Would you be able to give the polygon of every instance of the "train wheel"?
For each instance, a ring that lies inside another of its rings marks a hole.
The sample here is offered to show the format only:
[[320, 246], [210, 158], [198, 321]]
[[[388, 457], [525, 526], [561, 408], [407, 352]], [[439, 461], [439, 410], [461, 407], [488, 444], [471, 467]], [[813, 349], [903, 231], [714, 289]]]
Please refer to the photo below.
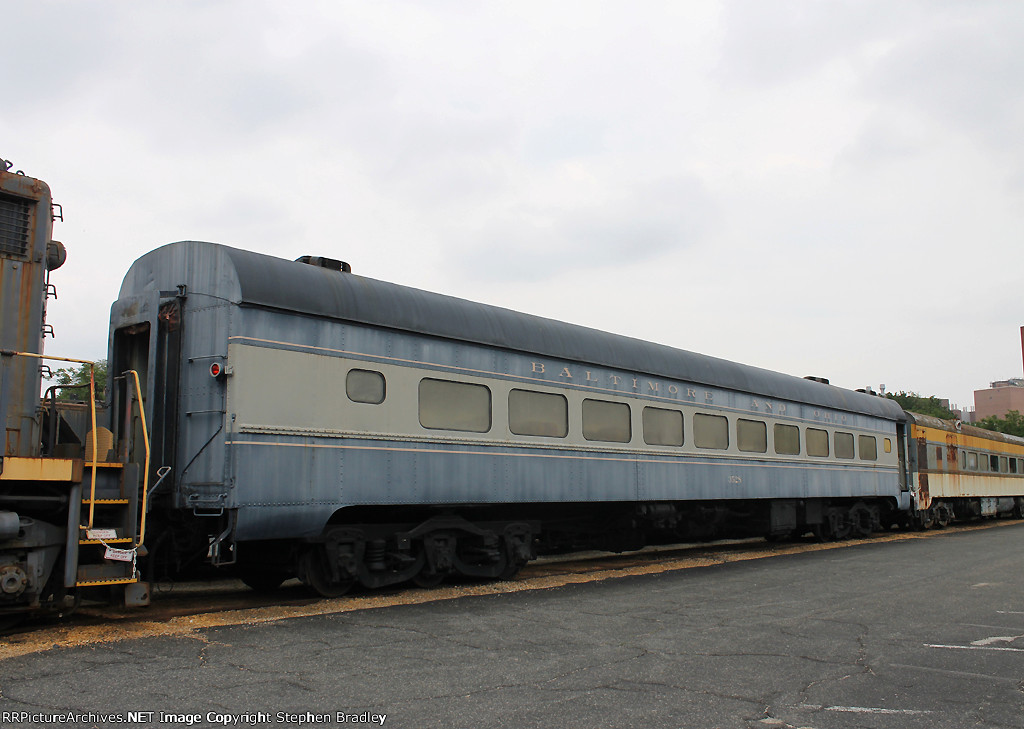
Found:
[[528, 560], [515, 559], [511, 545], [506, 544], [502, 552], [505, 565], [498, 576], [497, 580], [511, 580], [515, 578], [523, 567], [527, 564]]
[[851, 533], [857, 538], [861, 538], [870, 536], [873, 530], [874, 518], [868, 506], [861, 502], [857, 502], [849, 511], [847, 515], [847, 522], [849, 525]]
[[850, 518], [850, 514], [847, 509], [840, 507], [831, 507], [826, 510], [825, 515], [826, 519], [823, 531], [826, 539], [834, 541], [841, 541], [849, 538], [853, 530]]
[[327, 556], [322, 546], [314, 546], [302, 555], [300, 564], [303, 580], [307, 584], [323, 597], [330, 598], [341, 597], [349, 591], [355, 582], [354, 578], [334, 580]]

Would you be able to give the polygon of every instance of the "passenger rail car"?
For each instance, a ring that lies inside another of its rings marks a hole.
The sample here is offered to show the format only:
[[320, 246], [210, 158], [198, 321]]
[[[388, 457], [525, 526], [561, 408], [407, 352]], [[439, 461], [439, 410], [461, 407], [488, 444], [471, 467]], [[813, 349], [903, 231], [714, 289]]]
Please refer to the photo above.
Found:
[[254, 588], [271, 588], [296, 575], [325, 595], [340, 595], [356, 583], [372, 588], [408, 580], [431, 586], [451, 574], [483, 578], [508, 577], [536, 554], [586, 548], [633, 549], [646, 543], [757, 535], [774, 538], [811, 533], [822, 539], [839, 539], [897, 525], [942, 526], [951, 519], [1023, 513], [1024, 440], [906, 413], [894, 401], [672, 348], [362, 277], [338, 260], [305, 256], [296, 262], [204, 242], [175, 242], [140, 257], [127, 272], [111, 312], [108, 346], [110, 381], [100, 407], [92, 387], [79, 404], [61, 402], [55, 386], [41, 399], [46, 301], [55, 293], [48, 275], [64, 261], [64, 247], [49, 238], [58, 215], [45, 183], [0, 168], [0, 320], [0, 412], [7, 429], [0, 469], [0, 622], [30, 612], [65, 610], [90, 591], [117, 589], [128, 604], [146, 604], [150, 581], [215, 566], [235, 571]]
[[945, 526], [957, 519], [1010, 515], [1021, 518], [1024, 513], [1024, 453], [1024, 439], [923, 415], [908, 413], [910, 421], [911, 465], [916, 483], [915, 507], [920, 526]]
[[112, 310], [111, 366], [146, 372], [149, 408], [164, 429], [153, 436], [154, 463], [170, 467], [175, 475], [155, 497], [154, 507], [186, 519], [216, 563], [237, 563], [248, 582], [268, 587], [295, 573], [331, 595], [357, 580], [371, 587], [409, 578], [431, 583], [449, 572], [492, 577], [510, 573], [540, 549], [553, 550], [598, 545], [621, 550], [654, 538], [673, 539], [748, 534], [785, 535], [810, 529], [837, 538], [898, 522], [911, 506], [910, 490], [899, 458], [906, 416], [894, 401], [623, 337], [356, 276], [338, 262], [311, 258], [299, 263], [203, 242], [180, 242], [155, 250], [132, 265]]

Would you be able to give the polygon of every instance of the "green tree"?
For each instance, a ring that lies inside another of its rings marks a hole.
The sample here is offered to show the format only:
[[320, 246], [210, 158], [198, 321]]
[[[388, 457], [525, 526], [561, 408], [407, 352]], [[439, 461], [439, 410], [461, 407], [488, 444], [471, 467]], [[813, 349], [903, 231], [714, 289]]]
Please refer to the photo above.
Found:
[[889, 393], [885, 396], [897, 401], [903, 409], [912, 412], [948, 420], [956, 419], [958, 415], [947, 407], [935, 396], [923, 397], [917, 393], [901, 391], [895, 394]]
[[989, 430], [1017, 436], [1024, 437], [1024, 416], [1018, 411], [1012, 410], [1003, 418], [999, 418], [995, 416], [989, 416], [974, 424], [978, 427]]
[[[88, 364], [80, 364], [74, 367], [61, 368], [54, 371], [53, 376], [53, 384], [75, 386], [83, 385], [87, 387], [76, 389], [65, 387], [57, 390], [57, 399], [61, 401], [88, 401], [88, 388], [90, 373], [90, 368]], [[99, 360], [94, 365], [95, 388], [97, 399], [101, 399], [105, 390], [107, 379], [107, 360]]]

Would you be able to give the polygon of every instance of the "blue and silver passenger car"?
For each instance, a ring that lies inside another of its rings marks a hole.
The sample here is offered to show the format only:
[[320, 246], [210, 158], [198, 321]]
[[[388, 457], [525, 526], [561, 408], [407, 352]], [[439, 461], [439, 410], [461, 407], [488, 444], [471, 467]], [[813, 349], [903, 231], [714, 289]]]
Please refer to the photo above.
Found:
[[[163, 544], [151, 545], [154, 563], [183, 560], [183, 544], [210, 555], [215, 564], [236, 564], [248, 583], [268, 587], [296, 574], [325, 594], [339, 594], [356, 580], [372, 587], [408, 579], [431, 584], [451, 572], [490, 577], [510, 574], [538, 551], [590, 546], [624, 549], [652, 540], [755, 534], [778, 536], [813, 531], [828, 539], [898, 523], [911, 505], [907, 478], [901, 466], [905, 416], [895, 401], [608, 333], [357, 276], [338, 260], [306, 257], [297, 262], [191, 240], [159, 248], [133, 263], [111, 312], [110, 367], [144, 373], [146, 409], [153, 415], [151, 470], [172, 469], [150, 499], [152, 518], [163, 523]], [[114, 430], [134, 427], [127, 417]]]

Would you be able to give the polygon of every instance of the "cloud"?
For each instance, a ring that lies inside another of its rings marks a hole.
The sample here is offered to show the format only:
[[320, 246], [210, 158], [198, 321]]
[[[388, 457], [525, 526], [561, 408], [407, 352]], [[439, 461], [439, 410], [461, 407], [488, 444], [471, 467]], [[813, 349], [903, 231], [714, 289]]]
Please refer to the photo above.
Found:
[[890, 3], [883, 0], [833, 0], [829, 2], [804, 2], [800, 0], [783, 0], [765, 2], [758, 0], [729, 0], [723, 4], [722, 23], [723, 35], [716, 75], [727, 83], [754, 86], [786, 84], [819, 73], [836, 61], [853, 62], [869, 50], [870, 45], [884, 40], [916, 13], [912, 3]]
[[6, 56], [0, 154], [50, 183], [69, 221], [57, 227], [70, 252], [50, 314], [69, 357], [103, 344], [107, 307], [129, 262], [153, 247], [181, 238], [209, 239], [292, 258], [307, 253], [344, 258], [362, 274], [505, 305], [790, 371], [827, 373], [840, 383], [861, 384], [878, 376], [903, 387], [959, 397], [972, 386], [965, 375], [946, 385], [944, 372], [922, 372], [904, 339], [908, 316], [920, 341], [950, 342], [948, 305], [965, 312], [981, 269], [997, 281], [975, 327], [959, 320], [956, 346], [968, 352], [980, 384], [1005, 375], [1002, 350], [989, 346], [1013, 309], [1003, 292], [1019, 289], [1021, 163], [1022, 5], [994, 0], [886, 0], [667, 2], [439, 2], [316, 0], [298, 3], [251, 0], [68, 3], [39, 0], [5, 7]]
[[571, 206], [543, 205], [516, 208], [478, 228], [460, 231], [463, 242], [456, 255], [450, 257], [451, 266], [465, 275], [487, 280], [524, 281], [554, 278], [565, 272], [618, 266], [646, 261], [696, 245], [715, 222], [717, 212], [712, 198], [697, 178], [677, 177], [630, 185], [616, 195]]
[[864, 76], [862, 90], [868, 98], [889, 107], [902, 108], [967, 135], [1000, 155], [1012, 153], [1018, 166], [1021, 162], [1020, 130], [1024, 124], [1024, 100], [1015, 90], [1024, 87], [1024, 58], [1019, 49], [1024, 34], [1024, 6], [1016, 3], [978, 3], [969, 14], [961, 7], [935, 14], [926, 27], [906, 38], [881, 57], [870, 74]]

